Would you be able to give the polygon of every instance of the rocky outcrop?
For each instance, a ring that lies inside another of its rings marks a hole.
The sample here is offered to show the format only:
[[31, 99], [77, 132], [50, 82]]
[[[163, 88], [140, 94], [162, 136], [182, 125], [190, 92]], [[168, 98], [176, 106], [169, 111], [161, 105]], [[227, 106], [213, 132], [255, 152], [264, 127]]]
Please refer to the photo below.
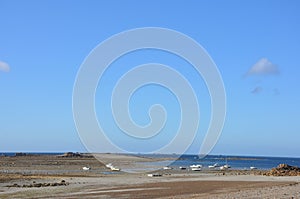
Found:
[[15, 153], [16, 158], [17, 157], [24, 156], [28, 155], [25, 153], [18, 152], [20, 153]]
[[79, 153], [68, 152], [64, 154], [60, 157], [81, 157], [83, 156]]
[[20, 185], [16, 183], [12, 185], [8, 185], [7, 187], [13, 187], [26, 188], [41, 187], [57, 186], [66, 186], [70, 184], [64, 180], [61, 180], [63, 181], [56, 183], [58, 182], [50, 183], [38, 183], [34, 182], [31, 184], [26, 184]]
[[264, 175], [269, 176], [300, 176], [300, 169], [299, 167], [291, 166], [287, 164], [279, 164], [277, 167], [272, 169], [264, 174]]

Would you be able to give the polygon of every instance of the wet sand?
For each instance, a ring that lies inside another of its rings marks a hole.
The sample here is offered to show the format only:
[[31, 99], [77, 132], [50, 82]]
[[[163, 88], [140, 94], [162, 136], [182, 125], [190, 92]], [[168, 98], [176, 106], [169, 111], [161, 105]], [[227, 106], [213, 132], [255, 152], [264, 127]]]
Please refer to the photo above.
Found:
[[[144, 173], [139, 173], [133, 174], [122, 172], [111, 172], [104, 165], [94, 158], [89, 156], [79, 157], [68, 157], [48, 156], [37, 156], [0, 157], [0, 198], [293, 198], [300, 198], [300, 177], [272, 177], [259, 175], [259, 172], [245, 171], [246, 172], [234, 171], [204, 171], [198, 172], [174, 170], [170, 171], [157, 171], [163, 175], [160, 177], [149, 177]], [[103, 154], [107, 161], [113, 162], [113, 164], [125, 165], [129, 168], [134, 168], [139, 166], [141, 162], [147, 162], [156, 161], [156, 159], [147, 158], [124, 155], [108, 154]], [[63, 181], [67, 182], [67, 185], [61, 186], [33, 187], [23, 187], [21, 186], [40, 183], [49, 184]], [[90, 171], [83, 171], [82, 166], [88, 166], [92, 168]], [[10, 187], [15, 184], [20, 185], [20, 187]]]

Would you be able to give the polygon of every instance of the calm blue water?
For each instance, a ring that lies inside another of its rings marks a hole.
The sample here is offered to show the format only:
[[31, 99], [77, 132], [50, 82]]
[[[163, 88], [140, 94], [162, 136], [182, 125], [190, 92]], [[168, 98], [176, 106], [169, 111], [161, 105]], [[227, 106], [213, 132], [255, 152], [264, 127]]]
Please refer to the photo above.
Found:
[[194, 158], [197, 156], [185, 156], [180, 160], [174, 162], [174, 165], [179, 165], [177, 164], [185, 163], [185, 161], [196, 163], [200, 163], [204, 166], [212, 165], [215, 163], [222, 165], [226, 164], [226, 160], [227, 158], [227, 163], [234, 169], [249, 169], [249, 167], [253, 166], [263, 170], [268, 169], [270, 169], [278, 166], [278, 165], [283, 163], [291, 165], [300, 167], [300, 158], [296, 158], [276, 157], [259, 157], [237, 156], [213, 156], [209, 155], [211, 156], [207, 156], [203, 159], [198, 160]]
[[[160, 161], [150, 164], [160, 165], [164, 166], [169, 164], [173, 167], [178, 167], [183, 166], [187, 167], [193, 164], [200, 164], [207, 168], [210, 165], [217, 163], [220, 165], [229, 164], [232, 169], [248, 169], [252, 166], [256, 167], [262, 170], [267, 170], [276, 167], [280, 164], [285, 163], [294, 166], [300, 167], [300, 158], [275, 157], [266, 157], [244, 156], [225, 156], [209, 155], [204, 158], [200, 158], [196, 155], [182, 155], [178, 160], [174, 161]], [[156, 157], [176, 157], [173, 155], [143, 155], [140, 154], [136, 156], [146, 156], [155, 158]], [[60, 155], [65, 153], [27, 153], [27, 154], [50, 155]], [[0, 155], [13, 156], [16, 154], [14, 153], [1, 153], [0, 151]]]
[[[174, 162], [170, 161], [163, 161], [154, 163], [157, 165], [169, 165], [173, 167], [178, 167], [182, 166], [187, 167], [194, 164], [199, 164], [203, 165], [203, 169], [208, 168], [209, 165], [213, 165], [217, 163], [221, 166], [227, 163], [231, 166], [232, 169], [236, 169], [241, 170], [248, 169], [253, 166], [261, 170], [268, 170], [272, 168], [277, 167], [278, 165], [283, 163], [291, 165], [300, 167], [300, 158], [275, 157], [264, 157], [242, 156], [223, 156], [209, 155], [204, 158], [200, 159], [197, 155], [184, 155]], [[161, 157], [165, 155], [151, 155], [154, 157]], [[168, 157], [172, 157], [171, 155]]]

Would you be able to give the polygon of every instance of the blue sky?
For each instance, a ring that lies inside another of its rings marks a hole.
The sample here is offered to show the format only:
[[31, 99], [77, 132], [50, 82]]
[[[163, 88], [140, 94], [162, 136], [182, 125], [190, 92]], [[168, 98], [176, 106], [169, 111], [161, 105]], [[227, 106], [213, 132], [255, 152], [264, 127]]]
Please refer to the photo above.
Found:
[[[49, 1], [29, 1], [0, 0], [0, 135], [0, 151], [85, 151], [85, 147], [81, 143], [74, 124], [72, 110], [72, 93], [76, 75], [83, 61], [92, 49], [110, 36], [129, 29], [153, 26], [172, 29], [188, 35], [204, 47], [217, 65], [224, 82], [227, 96], [227, 116], [222, 134], [212, 153], [217, 154], [288, 156], [299, 156], [300, 126], [299, 122], [300, 102], [299, 54], [300, 50], [299, 1], [157, 1]], [[194, 77], [192, 70], [185, 70], [178, 64], [183, 62], [163, 52], [143, 51], [118, 61], [105, 76], [111, 82], [121, 74], [118, 65], [140, 64], [154, 61], [169, 64], [186, 74], [188, 79], [196, 86], [202, 118], [198, 137], [188, 151], [192, 153], [197, 150], [210, 117], [209, 96], [201, 78]], [[133, 115], [137, 123], [147, 124], [149, 118], [145, 117], [147, 106], [160, 100], [173, 115], [166, 127], [170, 127], [172, 132], [178, 120], [175, 96], [168, 92], [162, 92], [161, 88], [148, 87], [133, 96], [133, 108], [137, 106], [137, 111]], [[105, 104], [99, 102], [96, 106], [99, 118], [105, 116]], [[97, 92], [96, 99], [101, 99], [101, 89], [110, 88], [110, 84], [104, 82]], [[155, 98], [142, 97], [159, 95]]]

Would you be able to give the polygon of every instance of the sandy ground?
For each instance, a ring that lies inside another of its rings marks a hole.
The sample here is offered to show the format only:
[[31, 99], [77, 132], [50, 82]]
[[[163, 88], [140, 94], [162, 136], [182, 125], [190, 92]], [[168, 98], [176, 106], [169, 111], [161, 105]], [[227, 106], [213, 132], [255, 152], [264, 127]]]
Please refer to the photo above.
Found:
[[[71, 158], [65, 158], [53, 156], [25, 156], [23, 157], [0, 157], [0, 198], [300, 198], [300, 177], [270, 177], [257, 175], [253, 172], [240, 173], [237, 171], [228, 171], [198, 172], [174, 170], [172, 171], [157, 171], [163, 175], [160, 177], [149, 177], [144, 173], [139, 173], [111, 172], [101, 163], [94, 158], [89, 157]], [[153, 159], [136, 157], [121, 155], [103, 154], [108, 162], [127, 164], [132, 168], [138, 166], [140, 162], [154, 161]], [[16, 184], [20, 186], [37, 183], [47, 183], [60, 182], [63, 180], [67, 182], [68, 186], [56, 186], [27, 188], [19, 187], [7, 187]], [[89, 166], [93, 169], [90, 171], [83, 171], [82, 166]]]

